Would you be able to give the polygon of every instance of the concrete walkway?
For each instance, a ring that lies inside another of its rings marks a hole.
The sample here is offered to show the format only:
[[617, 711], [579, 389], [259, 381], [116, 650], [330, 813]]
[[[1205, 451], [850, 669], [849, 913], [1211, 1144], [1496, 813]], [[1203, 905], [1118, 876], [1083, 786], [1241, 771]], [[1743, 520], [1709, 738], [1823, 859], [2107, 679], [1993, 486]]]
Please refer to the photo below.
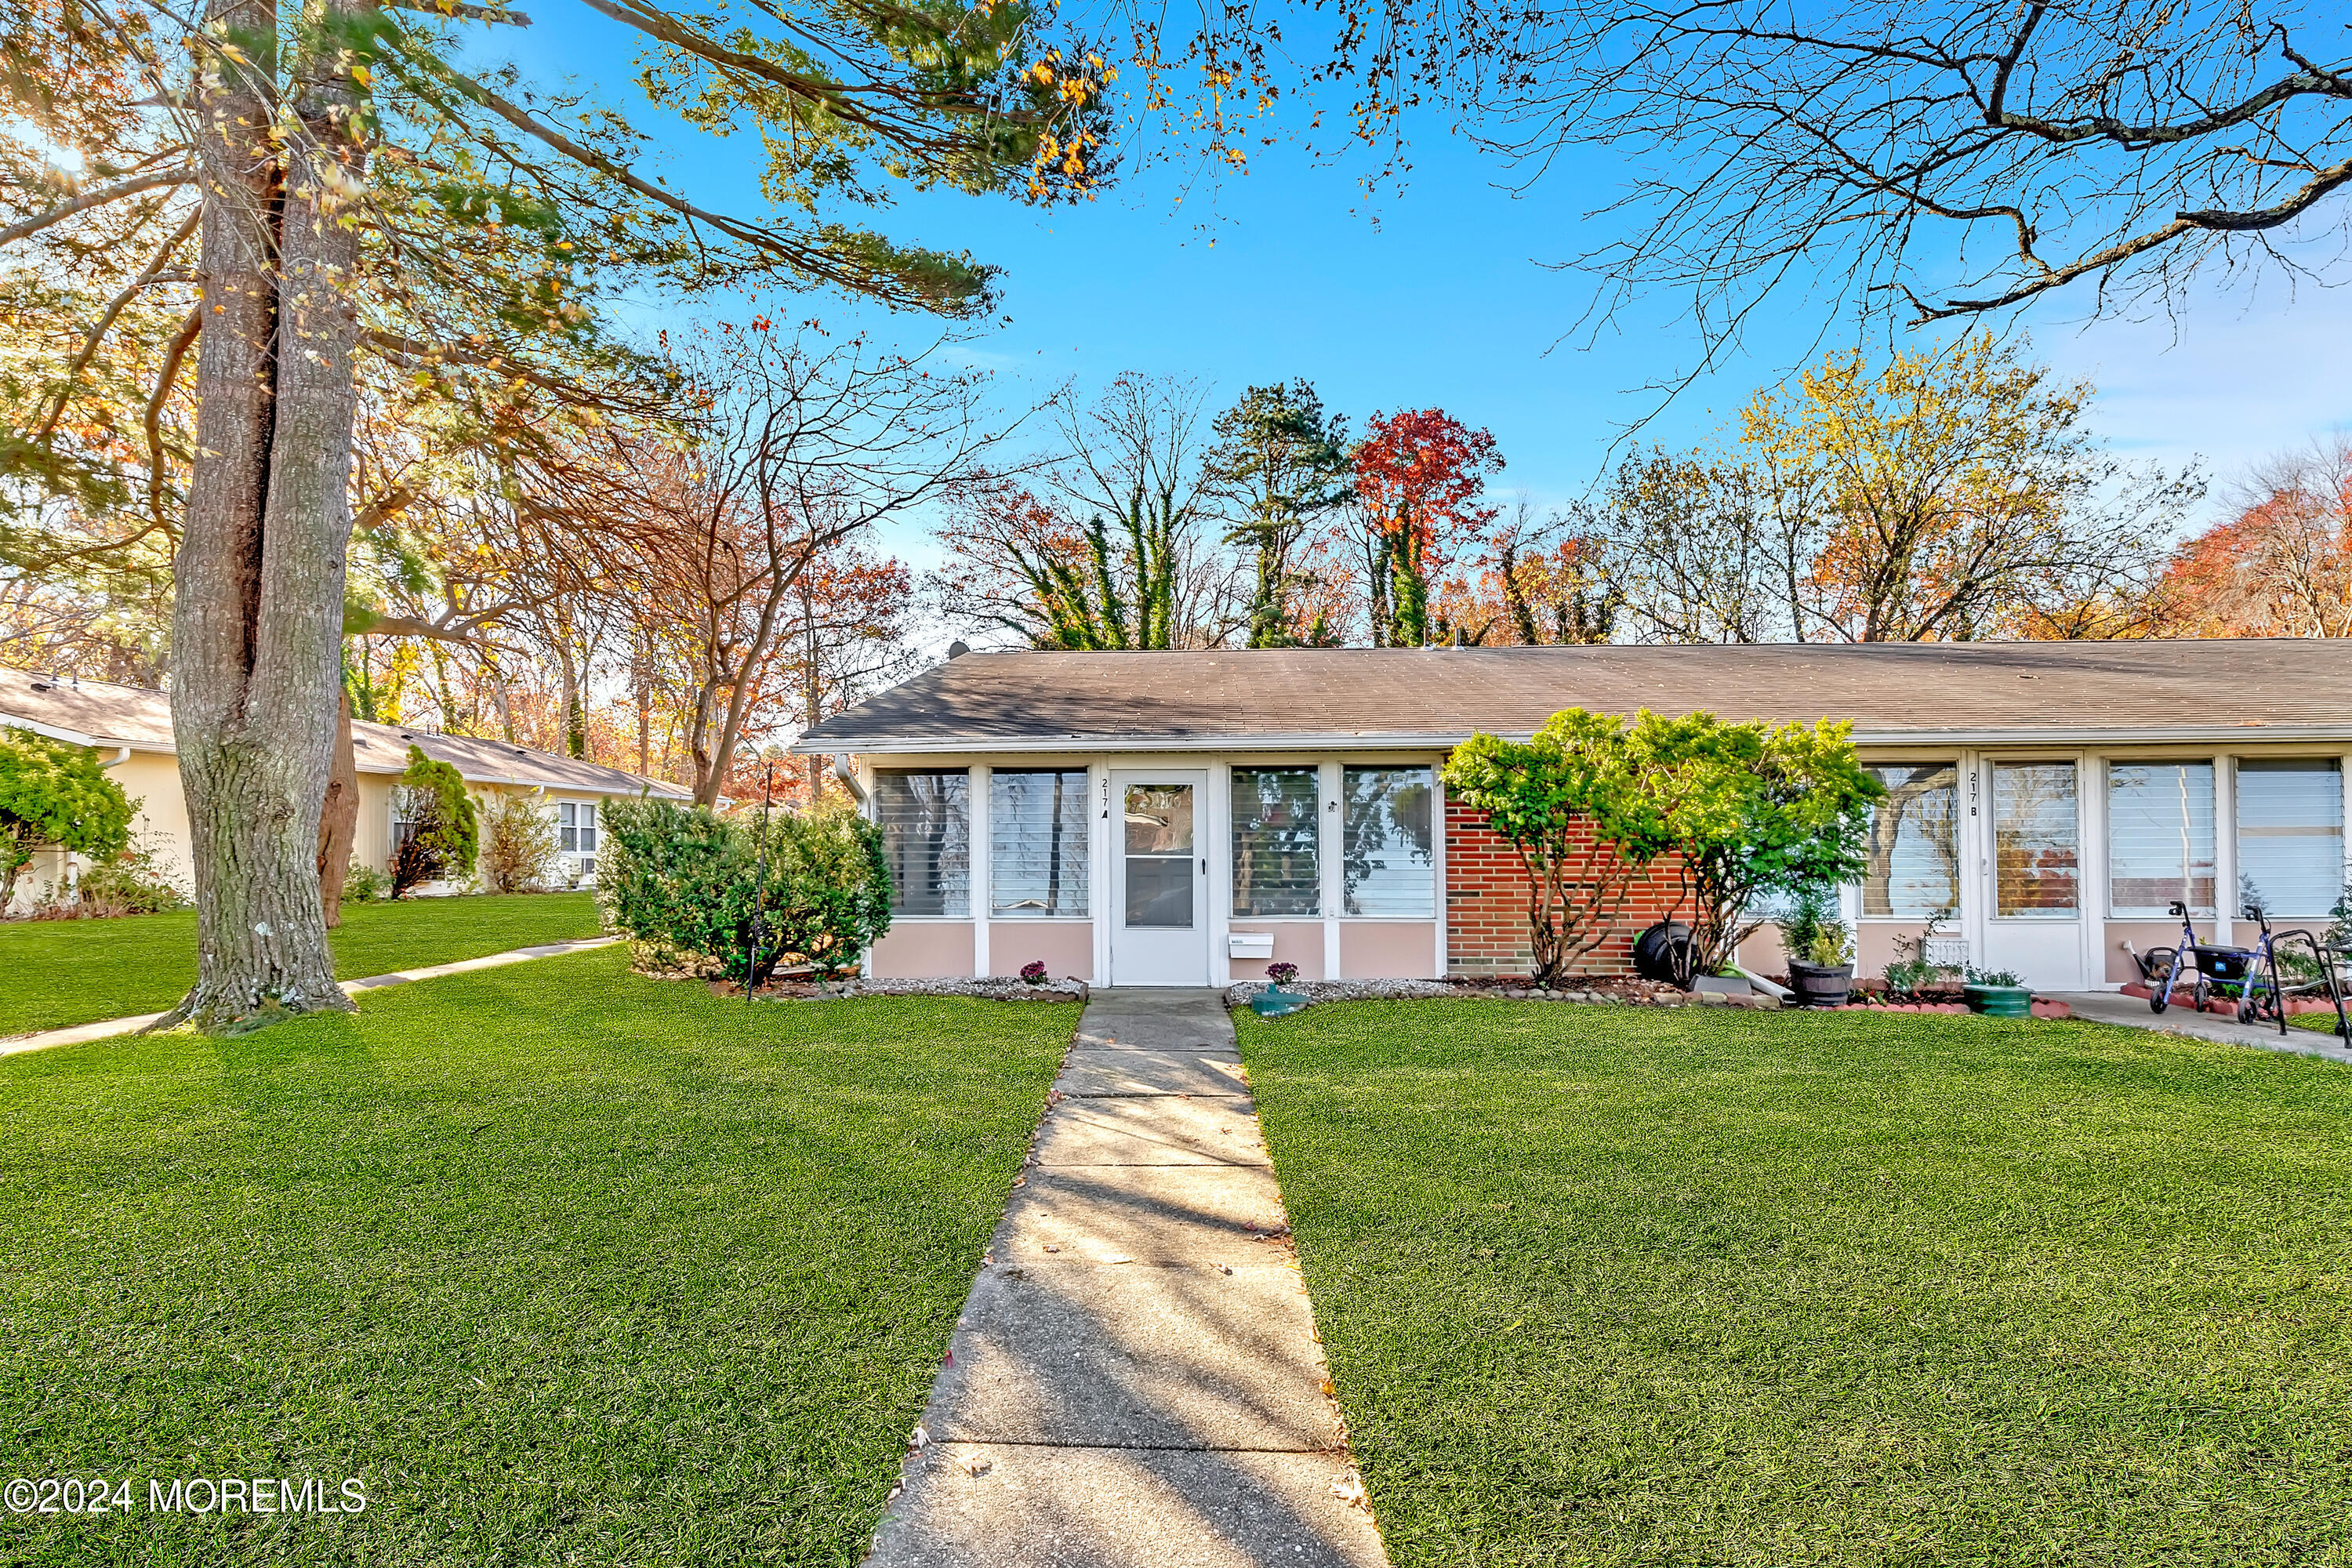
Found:
[[888, 1568], [1385, 1568], [1386, 1557], [1349, 1462], [1275, 1178], [1219, 992], [1098, 991], [1087, 1005], [1024, 1179], [1017, 1186], [955, 1331], [899, 1494], [887, 1511], [869, 1563]]
[[2352, 1064], [2352, 1052], [2336, 1035], [2292, 1026], [2283, 1037], [2274, 1025], [2246, 1026], [2182, 1006], [2170, 1007], [2164, 1015], [2154, 1014], [2146, 999], [2105, 992], [2053, 994], [2056, 999], [2066, 1002], [2078, 1018], [2280, 1052], [2308, 1055]]
[[[348, 996], [361, 992], [604, 947], [624, 939], [614, 936], [530, 947], [444, 964], [342, 982], [341, 987]], [[134, 1033], [155, 1023], [167, 1015], [157, 1013], [103, 1021], [0, 1039], [0, 1057]]]

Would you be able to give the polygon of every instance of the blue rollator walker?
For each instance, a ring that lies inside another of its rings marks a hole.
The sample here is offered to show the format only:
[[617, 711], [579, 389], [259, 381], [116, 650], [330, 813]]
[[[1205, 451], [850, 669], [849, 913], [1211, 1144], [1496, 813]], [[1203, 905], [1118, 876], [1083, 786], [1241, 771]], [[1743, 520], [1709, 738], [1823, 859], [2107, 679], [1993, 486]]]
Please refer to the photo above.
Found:
[[[2337, 978], [2333, 952], [2322, 946], [2310, 931], [2299, 929], [2273, 932], [2266, 915], [2258, 909], [2247, 909], [2245, 917], [2257, 922], [2261, 936], [2251, 949], [2199, 943], [2185, 902], [2173, 901], [2168, 910], [2183, 921], [2179, 947], [2152, 950], [2142, 962], [2143, 973], [2155, 988], [2149, 999], [2152, 1012], [2161, 1015], [2171, 1005], [2177, 987], [2186, 986], [2192, 1005], [2202, 1011], [2214, 991], [2235, 987], [2239, 1024], [2275, 1023], [2282, 1037], [2287, 1033], [2286, 997], [2324, 990], [2336, 1009], [2337, 1036], [2352, 1041], [2352, 1017], [2347, 1017], [2344, 990]], [[2309, 950], [2317, 977], [2286, 984], [2280, 970], [2280, 947], [2298, 944]]]

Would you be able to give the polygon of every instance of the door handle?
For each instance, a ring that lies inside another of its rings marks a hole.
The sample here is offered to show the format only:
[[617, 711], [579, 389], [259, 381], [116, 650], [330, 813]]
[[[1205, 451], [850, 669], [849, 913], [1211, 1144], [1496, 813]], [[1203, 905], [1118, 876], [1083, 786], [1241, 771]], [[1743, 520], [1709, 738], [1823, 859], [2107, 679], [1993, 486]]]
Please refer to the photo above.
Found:
[[1208, 870], [1207, 864], [1205, 858], [1202, 858], [1200, 864], [1202, 874], [1205, 876]]

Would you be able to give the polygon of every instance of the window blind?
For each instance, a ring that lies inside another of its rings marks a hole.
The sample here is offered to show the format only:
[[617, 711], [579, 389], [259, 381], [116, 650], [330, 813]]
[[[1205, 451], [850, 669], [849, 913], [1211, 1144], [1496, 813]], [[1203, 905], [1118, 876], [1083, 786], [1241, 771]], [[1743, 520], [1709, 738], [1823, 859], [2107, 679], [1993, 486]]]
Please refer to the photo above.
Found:
[[1086, 804], [1087, 774], [1082, 770], [993, 771], [990, 779], [991, 914], [1004, 918], [1084, 916], [1088, 912], [1088, 850]]
[[1995, 764], [1992, 773], [1996, 866], [1996, 915], [2004, 918], [2073, 919], [2079, 906], [2078, 808], [2075, 771], [2073, 763]]
[[1863, 892], [1863, 914], [1867, 917], [1924, 919], [1958, 907], [1956, 832], [1958, 780], [1956, 764], [1877, 766], [1869, 770], [1888, 793], [1873, 812]]
[[882, 831], [886, 858], [893, 879], [893, 913], [905, 915], [963, 917], [970, 913], [969, 827], [968, 824], [969, 773], [959, 771], [894, 771], [878, 773], [874, 795], [875, 820]]
[[1433, 781], [1429, 767], [1349, 767], [1343, 771], [1345, 803], [1344, 912], [1349, 915], [1434, 918], [1433, 816]]
[[2340, 763], [2336, 759], [2242, 760], [2237, 763], [2237, 837], [2242, 888], [2272, 919], [2306, 917], [2327, 913], [2344, 890], [2343, 798]]
[[1233, 808], [1233, 914], [1248, 917], [1316, 916], [1320, 913], [1318, 769], [1234, 769], [1232, 775]]
[[2216, 840], [2213, 767], [2208, 763], [2159, 763], [2118, 762], [2108, 764], [2109, 912], [2118, 918], [2165, 918], [2172, 901], [2187, 902], [2195, 915], [2210, 916], [2215, 911]]

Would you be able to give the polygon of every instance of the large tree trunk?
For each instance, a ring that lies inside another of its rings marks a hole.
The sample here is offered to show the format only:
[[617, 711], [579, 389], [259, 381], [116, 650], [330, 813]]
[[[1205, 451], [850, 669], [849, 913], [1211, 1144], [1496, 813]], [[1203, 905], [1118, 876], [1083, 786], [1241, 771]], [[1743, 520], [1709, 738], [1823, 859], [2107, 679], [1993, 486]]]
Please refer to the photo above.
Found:
[[[166, 1021], [217, 1030], [258, 1017], [352, 1006], [335, 983], [317, 867], [320, 818], [333, 758], [352, 436], [357, 238], [339, 196], [359, 175], [348, 82], [331, 58], [305, 58], [293, 85], [302, 128], [279, 163], [261, 136], [274, 118], [261, 92], [207, 51], [195, 93], [205, 206], [202, 262], [205, 314], [197, 369], [198, 440], [176, 573], [172, 699], [180, 769], [189, 813], [200, 933], [197, 984]], [[249, 0], [210, 0], [215, 37], [271, 37], [272, 11]]]
[[352, 731], [352, 714], [348, 688], [341, 692], [334, 745], [334, 767], [322, 806], [319, 837], [319, 872], [324, 923], [330, 931], [340, 927], [340, 902], [353, 849], [359, 806], [359, 793]]

